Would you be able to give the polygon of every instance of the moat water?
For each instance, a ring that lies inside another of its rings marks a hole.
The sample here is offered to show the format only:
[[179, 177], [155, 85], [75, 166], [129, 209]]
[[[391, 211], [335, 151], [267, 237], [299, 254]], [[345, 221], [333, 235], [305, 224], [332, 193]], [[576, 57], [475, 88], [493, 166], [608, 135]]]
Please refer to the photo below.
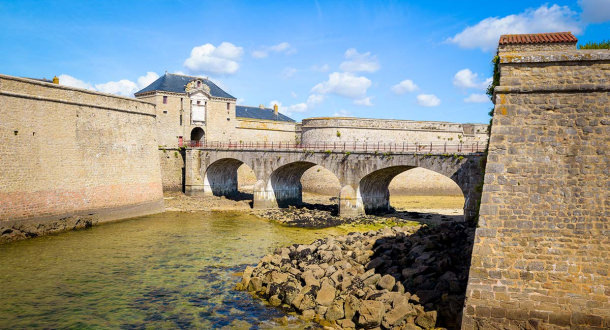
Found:
[[[224, 326], [244, 328], [287, 328], [275, 320], [286, 315], [283, 311], [266, 306], [246, 293], [233, 290], [234, 285], [241, 279], [238, 275], [247, 265], [255, 265], [261, 257], [278, 247], [296, 243], [309, 243], [317, 238], [344, 233], [339, 229], [312, 230], [285, 227], [248, 215], [233, 213], [193, 213], [170, 212], [92, 227], [86, 230], [75, 231], [7, 244], [0, 246], [0, 328], [178, 328], [220, 328]], [[292, 328], [301, 328], [305, 325], [295, 320], [290, 323]]]

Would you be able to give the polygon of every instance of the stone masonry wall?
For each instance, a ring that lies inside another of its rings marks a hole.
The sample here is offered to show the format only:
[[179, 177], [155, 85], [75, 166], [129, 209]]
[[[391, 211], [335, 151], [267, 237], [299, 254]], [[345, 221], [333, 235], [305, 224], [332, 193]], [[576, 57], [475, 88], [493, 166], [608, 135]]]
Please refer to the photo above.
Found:
[[501, 83], [495, 90], [495, 108], [479, 220], [473, 251], [463, 322], [464, 329], [549, 328], [610, 329], [610, 226], [609, 222], [610, 180], [610, 50], [563, 51], [500, 54]]
[[321, 142], [374, 142], [399, 143], [406, 142], [410, 143], [419, 142], [428, 143], [432, 142], [437, 143], [457, 144], [461, 141], [465, 143], [478, 142], [483, 144], [487, 143], [487, 125], [481, 124], [464, 124], [445, 122], [415, 121], [357, 118], [312, 118], [302, 120], [302, 143], [307, 144]]
[[264, 120], [260, 120], [237, 117], [237, 127], [235, 136], [231, 136], [231, 141], [254, 142], [282, 142], [295, 143], [297, 140], [295, 125], [297, 124], [293, 122], [285, 122]]
[[184, 156], [183, 151], [178, 148], [164, 148], [159, 149], [159, 154], [161, 169], [161, 173], [163, 189], [165, 191], [182, 191], [183, 189]]
[[13, 237], [20, 238], [26, 224], [29, 237], [53, 231], [58, 226], [45, 224], [75, 215], [95, 216], [97, 222], [164, 211], [156, 134], [154, 105], [142, 101], [9, 76], [0, 75], [0, 224], [3, 242]]

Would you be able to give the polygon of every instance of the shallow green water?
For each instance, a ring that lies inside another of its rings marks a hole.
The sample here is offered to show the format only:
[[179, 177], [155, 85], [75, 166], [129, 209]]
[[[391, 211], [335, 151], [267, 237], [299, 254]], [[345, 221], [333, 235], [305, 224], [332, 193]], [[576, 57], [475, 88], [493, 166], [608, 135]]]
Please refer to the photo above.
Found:
[[169, 212], [66, 233], [17, 242], [0, 246], [0, 328], [38, 327], [43, 328], [214, 328], [230, 325], [239, 320], [248, 322], [255, 328], [273, 327], [273, 319], [285, 315], [280, 310], [267, 307], [247, 294], [232, 289], [240, 279], [235, 273], [243, 270], [246, 265], [257, 263], [260, 258], [277, 247], [297, 243], [308, 243], [317, 238], [341, 233], [339, 229], [312, 230], [283, 227], [248, 215], [224, 213], [191, 213]]

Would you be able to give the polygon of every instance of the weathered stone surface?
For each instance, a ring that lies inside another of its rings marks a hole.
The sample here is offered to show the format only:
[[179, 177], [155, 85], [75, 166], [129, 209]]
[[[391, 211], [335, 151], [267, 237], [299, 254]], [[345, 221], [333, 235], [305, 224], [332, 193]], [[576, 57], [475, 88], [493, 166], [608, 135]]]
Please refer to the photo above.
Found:
[[[610, 128], [602, 123], [610, 117], [610, 50], [573, 50], [552, 51], [500, 53], [500, 86], [495, 88], [493, 121], [479, 218], [472, 258], [462, 327], [466, 329], [497, 328], [509, 324], [514, 327], [551, 328], [604, 327], [599, 320], [610, 318], [610, 297], [604, 288], [610, 287], [608, 254], [610, 243], [608, 239], [608, 207], [610, 179], [608, 151]], [[589, 321], [582, 321], [580, 313], [593, 316]], [[444, 278], [452, 291], [453, 280]]]
[[0, 243], [39, 236], [57, 232], [89, 227], [98, 223], [162, 212], [164, 208], [156, 125], [155, 108], [152, 104], [133, 99], [29, 79], [0, 75], [0, 116], [1, 120], [0, 151]]
[[378, 326], [381, 324], [382, 319], [385, 308], [382, 302], [370, 300], [362, 301], [359, 310], [358, 325], [359, 325], [365, 328], [370, 328]]
[[394, 277], [390, 275], [384, 275], [379, 281], [377, 284], [378, 287], [382, 289], [392, 290], [394, 288], [395, 282], [396, 282]]
[[321, 305], [328, 306], [332, 303], [335, 297], [336, 291], [331, 281], [327, 279], [323, 281], [319, 291], [318, 292], [316, 299], [316, 303]]

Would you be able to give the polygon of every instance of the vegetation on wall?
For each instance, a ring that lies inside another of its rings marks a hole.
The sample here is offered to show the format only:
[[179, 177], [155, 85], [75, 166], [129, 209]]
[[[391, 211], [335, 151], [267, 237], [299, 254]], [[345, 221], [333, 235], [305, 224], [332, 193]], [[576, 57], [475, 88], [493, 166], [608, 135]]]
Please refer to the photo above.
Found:
[[578, 48], [581, 49], [610, 49], [610, 40], [604, 40], [606, 41], [596, 42], [589, 42], [585, 44], [578, 45]]

